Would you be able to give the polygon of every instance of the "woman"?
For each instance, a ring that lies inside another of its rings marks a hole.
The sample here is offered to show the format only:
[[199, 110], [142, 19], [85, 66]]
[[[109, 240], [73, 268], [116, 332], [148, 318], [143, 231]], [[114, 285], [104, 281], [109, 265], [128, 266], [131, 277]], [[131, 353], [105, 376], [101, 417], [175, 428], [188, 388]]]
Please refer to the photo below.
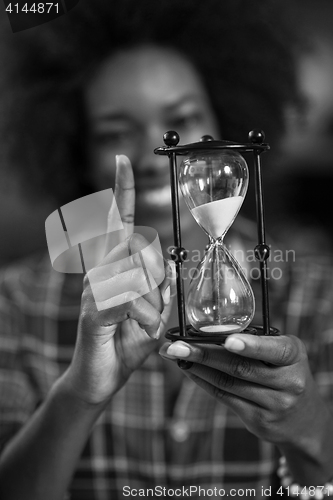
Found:
[[[54, 274], [46, 257], [4, 272], [2, 283], [2, 339], [3, 353], [1, 395], [4, 450], [0, 462], [1, 491], [3, 498], [62, 498], [68, 489], [72, 499], [121, 497], [148, 494], [158, 496], [164, 486], [167, 495], [187, 496], [191, 485], [193, 497], [199, 497], [199, 487], [213, 490], [215, 496], [251, 487], [259, 498], [270, 485], [276, 469], [275, 444], [285, 454], [296, 480], [308, 484], [309, 477], [320, 485], [330, 478], [332, 419], [311, 377], [303, 344], [297, 338], [260, 339], [231, 336], [224, 351], [176, 344], [161, 346], [162, 357], [174, 359], [183, 357], [195, 363], [185, 374], [158, 356], [159, 338], [166, 322], [174, 322], [166, 288], [173, 283], [169, 275], [162, 285], [139, 299], [105, 311], [98, 312], [86, 277], [80, 312], [79, 299], [82, 292], [82, 276]], [[127, 155], [118, 157], [115, 197], [123, 219], [130, 234], [135, 213], [136, 225], [149, 225], [158, 231], [164, 250], [172, 243], [166, 159], [152, 155], [166, 129], [177, 129], [184, 143], [195, 141], [204, 134], [237, 139], [255, 125], [271, 128], [282, 123], [283, 105], [294, 85], [287, 69], [289, 48], [282, 43], [273, 2], [266, 2], [255, 14], [246, 2], [169, 2], [123, 2], [116, 7], [107, 2], [83, 3], [65, 17], [21, 36], [27, 51], [35, 57], [33, 72], [24, 54], [15, 56], [23, 84], [31, 99], [7, 120], [7, 133], [13, 129], [24, 145], [11, 151], [14, 165], [27, 165], [31, 182], [58, 201], [56, 207], [78, 196], [113, 185], [116, 173], [115, 155]], [[145, 243], [133, 236], [107, 254], [103, 263], [114, 267], [123, 248], [129, 246], [132, 254]], [[186, 247], [198, 248], [198, 240], [186, 210], [183, 214]], [[270, 76], [274, 67], [276, 78], [270, 81], [271, 96], [256, 87], [258, 77]], [[133, 165], [137, 198], [135, 208], [132, 170], [128, 155]], [[241, 43], [239, 34], [243, 29], [249, 36]], [[269, 47], [276, 49], [274, 65]], [[259, 112], [254, 124], [252, 111]], [[251, 42], [253, 49], [243, 50]]]

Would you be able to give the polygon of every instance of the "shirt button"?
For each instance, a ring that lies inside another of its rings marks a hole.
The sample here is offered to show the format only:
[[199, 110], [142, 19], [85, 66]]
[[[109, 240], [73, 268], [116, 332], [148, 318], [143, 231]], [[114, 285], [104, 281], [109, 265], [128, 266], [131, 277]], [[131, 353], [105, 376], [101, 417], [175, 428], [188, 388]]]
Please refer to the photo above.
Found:
[[173, 423], [170, 429], [170, 433], [173, 439], [178, 442], [183, 442], [187, 440], [189, 436], [190, 433], [189, 426], [186, 422], [182, 421], [178, 421]]

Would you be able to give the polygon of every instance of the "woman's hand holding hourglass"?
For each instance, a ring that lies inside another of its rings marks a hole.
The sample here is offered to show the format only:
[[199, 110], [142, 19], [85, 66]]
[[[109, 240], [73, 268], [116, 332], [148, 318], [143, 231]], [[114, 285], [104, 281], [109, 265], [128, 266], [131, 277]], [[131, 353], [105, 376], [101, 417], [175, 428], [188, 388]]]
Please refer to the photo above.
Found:
[[[128, 158], [122, 155], [117, 158], [117, 166], [115, 199], [124, 227], [126, 239], [110, 251], [107, 247], [104, 260], [95, 268], [88, 272], [84, 282], [77, 342], [72, 362], [66, 375], [72, 389], [86, 404], [104, 404], [126, 381], [132, 372], [137, 369], [156, 346], [154, 339], [158, 338], [169, 316], [171, 308], [169, 287], [173, 287], [172, 270], [169, 263], [164, 263], [165, 268], [156, 271], [166, 275], [160, 286], [151, 286], [151, 283], [156, 285], [151, 270], [162, 262], [161, 255], [156, 256], [154, 247], [148, 243], [143, 236], [133, 233], [135, 198], [134, 179], [131, 164]], [[112, 301], [121, 290], [125, 292], [120, 304]], [[145, 268], [139, 252], [148, 247], [150, 254], [145, 253]], [[104, 306], [101, 311], [96, 304], [96, 290]], [[111, 210], [108, 222], [108, 229], [111, 235], [113, 220]], [[150, 283], [147, 294], [147, 279]]]
[[332, 474], [332, 470], [327, 470], [327, 464], [332, 464], [333, 456], [333, 433], [332, 416], [328, 408], [320, 396], [309, 367], [305, 346], [299, 339], [293, 336], [256, 336], [242, 333], [229, 335], [224, 346], [191, 344], [180, 341], [164, 344], [159, 352], [162, 356], [171, 360], [184, 359], [194, 364], [185, 372], [187, 376], [213, 396], [236, 412], [249, 430], [260, 438], [275, 443], [287, 458], [288, 464], [292, 465], [294, 478], [304, 485], [311, 483], [317, 478], [317, 484], [323, 484]]

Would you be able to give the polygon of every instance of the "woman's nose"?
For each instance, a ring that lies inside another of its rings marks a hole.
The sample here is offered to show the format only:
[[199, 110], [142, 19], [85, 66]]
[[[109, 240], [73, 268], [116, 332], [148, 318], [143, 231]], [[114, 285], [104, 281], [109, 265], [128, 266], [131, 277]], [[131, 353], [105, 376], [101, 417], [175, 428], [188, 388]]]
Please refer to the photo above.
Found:
[[140, 153], [138, 156], [137, 165], [138, 171], [149, 173], [156, 174], [162, 171], [168, 172], [168, 159], [166, 156], [156, 155], [153, 150], [164, 144], [163, 141], [163, 136], [166, 131], [161, 129], [161, 127], [154, 127], [153, 129], [149, 130], [143, 139], [140, 148]]

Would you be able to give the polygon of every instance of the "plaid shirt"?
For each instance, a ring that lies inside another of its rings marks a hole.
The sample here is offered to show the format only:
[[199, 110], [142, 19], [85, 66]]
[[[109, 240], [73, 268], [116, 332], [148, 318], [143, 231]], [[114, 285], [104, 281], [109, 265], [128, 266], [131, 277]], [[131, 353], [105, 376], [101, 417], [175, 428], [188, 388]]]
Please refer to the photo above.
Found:
[[[259, 440], [247, 430], [237, 416], [185, 377], [171, 415], [165, 407], [165, 391], [167, 380], [166, 363], [157, 353], [153, 353], [117, 394], [96, 423], [78, 463], [69, 492], [71, 500], [101, 500], [131, 497], [130, 489], [144, 489], [145, 496], [160, 497], [163, 488], [177, 490], [175, 495], [186, 498], [190, 493], [190, 485], [198, 490], [191, 489], [191, 498], [199, 498], [199, 489], [223, 488], [227, 494], [231, 488], [254, 489], [257, 498], [261, 498], [262, 489], [271, 486], [276, 468], [276, 451], [272, 444]], [[60, 274], [52, 270], [48, 257], [27, 260], [22, 265], [6, 269], [1, 276], [0, 297], [0, 439], [3, 446], [28, 419], [47, 394], [53, 383], [67, 367], [72, 357], [75, 341], [83, 276]], [[271, 289], [272, 316], [279, 319], [279, 323], [271, 322], [283, 332], [301, 336], [307, 346], [311, 364], [321, 392], [329, 401], [333, 401], [333, 267], [327, 258], [314, 262], [304, 259], [285, 269], [283, 279], [270, 283]], [[235, 496], [251, 496], [244, 493]]]

